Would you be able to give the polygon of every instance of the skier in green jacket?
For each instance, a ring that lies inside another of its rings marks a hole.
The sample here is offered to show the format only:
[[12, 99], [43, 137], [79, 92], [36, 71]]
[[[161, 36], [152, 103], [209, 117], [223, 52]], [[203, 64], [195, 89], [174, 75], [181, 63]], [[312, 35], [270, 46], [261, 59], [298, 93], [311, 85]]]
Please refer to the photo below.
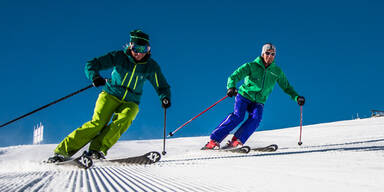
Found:
[[[86, 64], [85, 71], [87, 78], [90, 79], [95, 87], [104, 86], [103, 90], [97, 99], [92, 120], [86, 123], [71, 133], [58, 145], [54, 151], [54, 156], [49, 158], [47, 162], [60, 162], [69, 158], [90, 142], [89, 151], [85, 154], [96, 159], [104, 158], [108, 151], [117, 141], [120, 137], [129, 127], [139, 111], [139, 104], [143, 89], [143, 85], [146, 79], [152, 84], [160, 98], [163, 109], [170, 107], [170, 87], [161, 71], [159, 66], [151, 57], [151, 48], [149, 42], [149, 36], [141, 30], [134, 30], [130, 32], [130, 43], [126, 45], [124, 50], [114, 51], [90, 61]], [[106, 80], [100, 75], [99, 70], [113, 69], [111, 75], [111, 79]]]
[[[222, 149], [236, 148], [243, 145], [252, 134], [258, 126], [261, 120], [264, 104], [276, 83], [294, 100], [300, 105], [304, 105], [305, 99], [297, 93], [289, 83], [283, 71], [276, 65], [274, 61], [276, 54], [276, 47], [270, 43], [268, 43], [264, 45], [263, 44], [261, 56], [256, 58], [253, 62], [245, 63], [235, 71], [232, 74], [228, 79], [227, 86], [227, 95], [230, 97], [237, 95], [235, 99], [234, 110], [212, 133], [210, 137], [210, 141], [202, 148], [203, 150], [212, 149], [220, 149], [220, 144], [230, 132], [242, 122], [245, 116], [247, 111], [249, 114], [248, 118], [234, 134], [232, 138]], [[240, 87], [238, 92], [236, 88], [236, 83], [244, 79], [244, 83]]]

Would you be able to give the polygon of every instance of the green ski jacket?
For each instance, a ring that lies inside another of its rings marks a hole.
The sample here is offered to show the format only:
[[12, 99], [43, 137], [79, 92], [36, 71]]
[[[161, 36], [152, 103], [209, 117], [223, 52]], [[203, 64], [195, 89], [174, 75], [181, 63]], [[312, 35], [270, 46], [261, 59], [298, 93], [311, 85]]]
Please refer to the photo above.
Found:
[[145, 62], [138, 62], [136, 63], [132, 56], [125, 53], [123, 50], [111, 52], [103, 56], [99, 57], [87, 62], [85, 69], [86, 77], [92, 81], [96, 76], [100, 75], [99, 71], [113, 68], [111, 75], [111, 79], [109, 79], [103, 89], [106, 92], [116, 97], [121, 100], [130, 101], [140, 104], [140, 99], [143, 92], [143, 87], [145, 80], [149, 80], [155, 89], [161, 100], [166, 97], [166, 98], [170, 99], [170, 87], [160, 69], [159, 65], [152, 58], [148, 57]]
[[239, 89], [238, 93], [253, 102], [261, 103], [265, 103], [269, 95], [272, 91], [275, 84], [277, 82], [284, 92], [291, 96], [292, 99], [296, 101], [299, 95], [289, 83], [284, 73], [274, 62], [266, 68], [263, 63], [263, 59], [259, 55], [253, 62], [245, 63], [232, 73], [228, 80], [227, 85], [227, 89], [232, 88], [236, 88], [236, 83], [243, 79], [244, 79], [244, 82]]

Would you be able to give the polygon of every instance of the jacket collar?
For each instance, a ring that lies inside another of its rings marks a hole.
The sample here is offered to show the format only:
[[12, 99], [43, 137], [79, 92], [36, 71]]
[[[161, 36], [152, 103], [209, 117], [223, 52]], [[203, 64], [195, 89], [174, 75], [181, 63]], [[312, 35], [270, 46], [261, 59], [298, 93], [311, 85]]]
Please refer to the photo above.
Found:
[[[257, 57], [254, 61], [255, 62], [259, 65], [263, 67], [264, 68], [266, 68], [264, 65], [264, 62], [262, 57], [261, 56]], [[271, 67], [275, 66], [275, 61], [273, 61], [267, 68], [271, 68]]]

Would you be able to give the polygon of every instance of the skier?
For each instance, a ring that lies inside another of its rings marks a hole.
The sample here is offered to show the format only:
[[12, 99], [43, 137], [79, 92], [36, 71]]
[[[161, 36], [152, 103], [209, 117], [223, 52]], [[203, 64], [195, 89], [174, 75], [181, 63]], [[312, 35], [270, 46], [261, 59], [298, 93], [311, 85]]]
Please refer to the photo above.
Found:
[[[100, 159], [104, 159], [107, 152], [117, 141], [120, 137], [129, 127], [139, 111], [138, 107], [143, 90], [143, 85], [145, 80], [149, 80], [159, 96], [163, 108], [169, 108], [171, 104], [170, 101], [170, 87], [162, 73], [159, 66], [151, 57], [151, 48], [149, 42], [149, 36], [141, 30], [134, 30], [130, 32], [130, 42], [125, 46], [124, 50], [113, 51], [105, 55], [94, 59], [88, 62], [85, 67], [85, 72], [88, 79], [92, 80], [94, 87], [105, 86], [97, 99], [92, 120], [86, 123], [71, 133], [58, 145], [54, 151], [54, 156], [49, 158], [47, 162], [61, 162], [67, 160], [84, 146], [89, 143], [89, 151], [84, 153], [92, 158]], [[111, 79], [106, 80], [100, 75], [99, 71], [108, 69], [113, 68], [111, 75]], [[108, 124], [111, 119], [112, 116], [112, 122]]]
[[[232, 73], [227, 82], [227, 95], [230, 97], [236, 96], [234, 106], [234, 112], [227, 116], [227, 118], [214, 130], [210, 136], [210, 141], [201, 150], [214, 149], [220, 149], [220, 144], [230, 132], [242, 122], [245, 116], [247, 110], [249, 114], [248, 118], [235, 133], [231, 140], [224, 146], [221, 149], [237, 148], [242, 146], [252, 134], [258, 126], [262, 118], [263, 107], [276, 82], [277, 82], [282, 89], [286, 93], [300, 105], [304, 105], [305, 101], [304, 97], [298, 95], [298, 94], [289, 83], [283, 71], [276, 65], [274, 61], [276, 54], [276, 47], [270, 43], [265, 43], [262, 48], [261, 56], [257, 57], [253, 62], [245, 63]], [[236, 83], [244, 79], [244, 83], [240, 86], [239, 91], [236, 88]]]

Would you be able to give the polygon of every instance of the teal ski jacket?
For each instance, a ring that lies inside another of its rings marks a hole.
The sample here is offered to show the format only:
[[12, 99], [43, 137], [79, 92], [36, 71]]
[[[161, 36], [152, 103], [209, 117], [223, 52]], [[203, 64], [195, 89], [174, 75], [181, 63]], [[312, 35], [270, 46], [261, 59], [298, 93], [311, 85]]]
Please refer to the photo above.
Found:
[[269, 95], [272, 91], [276, 82], [277, 82], [284, 92], [291, 96], [293, 100], [297, 101], [298, 93], [294, 89], [289, 83], [284, 73], [274, 62], [270, 64], [266, 69], [264, 65], [262, 57], [258, 56], [253, 62], [245, 63], [232, 73], [228, 80], [227, 85], [227, 89], [232, 88], [236, 88], [237, 82], [244, 79], [244, 83], [240, 87], [238, 93], [253, 102], [261, 103], [265, 103]]
[[155, 89], [160, 98], [160, 102], [164, 98], [170, 99], [170, 87], [165, 78], [158, 64], [148, 54], [144, 62], [136, 62], [131, 55], [121, 50], [111, 52], [103, 56], [99, 57], [87, 62], [85, 69], [86, 77], [92, 81], [95, 77], [100, 76], [99, 71], [113, 68], [111, 75], [111, 79], [109, 79], [103, 89], [106, 92], [114, 96], [123, 101], [131, 101], [139, 104], [141, 96], [143, 92], [143, 87], [145, 80], [149, 80], [149, 81]]

